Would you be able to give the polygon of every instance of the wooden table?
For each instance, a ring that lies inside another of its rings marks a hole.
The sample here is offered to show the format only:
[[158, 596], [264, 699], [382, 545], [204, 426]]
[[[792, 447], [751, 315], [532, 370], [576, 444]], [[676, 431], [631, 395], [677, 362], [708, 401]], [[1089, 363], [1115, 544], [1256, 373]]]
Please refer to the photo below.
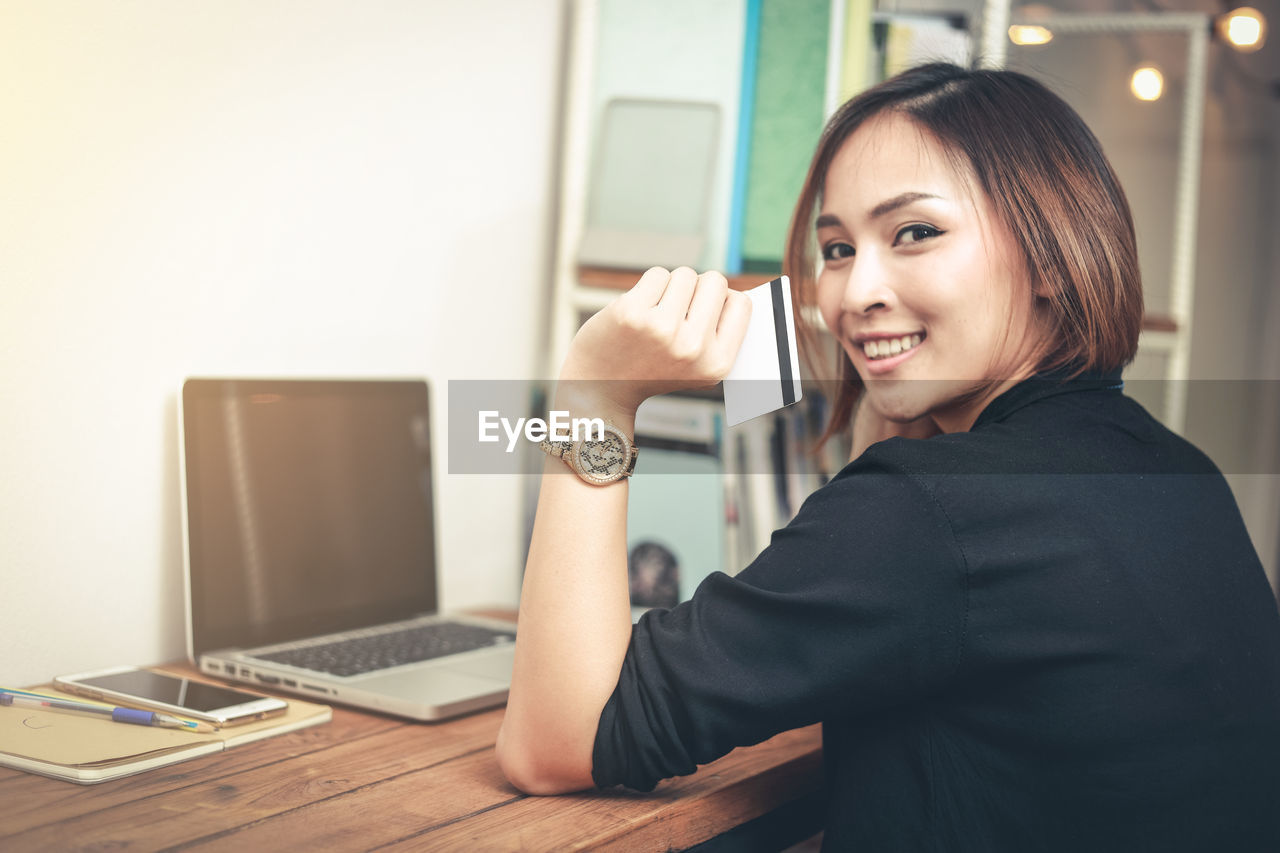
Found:
[[[666, 781], [648, 795], [616, 790], [546, 798], [525, 796], [506, 783], [492, 752], [503, 710], [483, 712], [440, 724], [422, 724], [335, 706], [332, 722], [119, 780], [86, 787], [0, 767], [0, 851], [33, 851], [82, 849], [315, 850], [662, 850], [690, 849], [776, 850], [817, 830], [821, 769], [820, 731], [817, 726], [785, 733], [751, 748], [740, 749], [691, 776]], [[170, 669], [194, 676], [195, 671], [177, 664]]]

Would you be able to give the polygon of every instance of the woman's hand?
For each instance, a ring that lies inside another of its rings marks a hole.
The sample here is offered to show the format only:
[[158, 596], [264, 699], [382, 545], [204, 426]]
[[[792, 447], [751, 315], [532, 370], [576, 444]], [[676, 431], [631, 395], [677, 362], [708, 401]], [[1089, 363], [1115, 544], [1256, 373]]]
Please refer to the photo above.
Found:
[[882, 415], [868, 399], [865, 387], [857, 401], [853, 419], [850, 461], [856, 459], [872, 444], [895, 436], [916, 439], [930, 438], [942, 432], [934, 420], [928, 415], [909, 422], [902, 423], [891, 420]]
[[699, 275], [685, 266], [670, 272], [657, 266], [645, 272], [636, 285], [588, 320], [573, 339], [560, 375], [562, 391], [572, 397], [574, 408], [604, 407], [598, 414], [628, 420], [646, 398], [673, 390], [711, 385], [728, 375], [745, 335], [751, 310], [749, 297], [729, 289], [725, 277], [716, 271]]

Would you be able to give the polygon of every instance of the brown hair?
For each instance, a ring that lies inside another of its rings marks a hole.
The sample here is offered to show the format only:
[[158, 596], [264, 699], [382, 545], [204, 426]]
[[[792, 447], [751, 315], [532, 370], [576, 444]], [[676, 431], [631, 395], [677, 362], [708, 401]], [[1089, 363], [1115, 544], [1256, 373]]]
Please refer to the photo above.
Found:
[[[959, 167], [971, 169], [999, 219], [1021, 249], [1034, 292], [1041, 296], [1054, 331], [1036, 371], [1064, 370], [1068, 375], [1121, 368], [1134, 357], [1143, 314], [1142, 289], [1132, 219], [1127, 199], [1095, 136], [1071, 107], [1037, 80], [1013, 71], [970, 70], [938, 62], [908, 70], [852, 98], [831, 117], [820, 139], [790, 225], [785, 264], [798, 305], [816, 305], [814, 220], [830, 165], [845, 141], [868, 119], [891, 110], [908, 117], [936, 139]], [[847, 355], [840, 351], [840, 385], [822, 442], [848, 425], [861, 383]], [[812, 368], [821, 349], [816, 330], [798, 313], [802, 348]]]

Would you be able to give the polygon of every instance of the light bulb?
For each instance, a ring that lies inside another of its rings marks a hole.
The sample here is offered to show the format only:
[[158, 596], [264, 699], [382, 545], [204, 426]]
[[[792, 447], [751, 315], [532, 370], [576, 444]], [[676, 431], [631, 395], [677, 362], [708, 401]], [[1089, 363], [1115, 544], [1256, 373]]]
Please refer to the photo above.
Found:
[[1012, 25], [1008, 32], [1010, 40], [1016, 45], [1039, 45], [1047, 43], [1052, 40], [1052, 32], [1043, 26], [1031, 25]]
[[1257, 10], [1251, 7], [1240, 7], [1218, 18], [1217, 27], [1220, 35], [1236, 49], [1242, 52], [1255, 52], [1264, 45], [1266, 34], [1266, 22], [1264, 16]]
[[1155, 66], [1145, 65], [1138, 68], [1133, 72], [1130, 83], [1131, 92], [1139, 99], [1146, 101], [1155, 101], [1161, 97], [1163, 90], [1163, 75]]

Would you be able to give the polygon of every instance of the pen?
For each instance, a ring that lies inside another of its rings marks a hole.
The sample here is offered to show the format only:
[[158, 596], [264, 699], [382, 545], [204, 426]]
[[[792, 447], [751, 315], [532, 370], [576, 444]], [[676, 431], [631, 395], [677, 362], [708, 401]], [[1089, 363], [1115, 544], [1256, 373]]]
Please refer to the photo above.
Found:
[[206, 724], [184, 720], [163, 713], [127, 708], [84, 703], [23, 691], [0, 688], [0, 706], [11, 706], [54, 709], [77, 713], [108, 717], [111, 721], [140, 725], [178, 728], [190, 731], [204, 732], [216, 731], [213, 727]]

